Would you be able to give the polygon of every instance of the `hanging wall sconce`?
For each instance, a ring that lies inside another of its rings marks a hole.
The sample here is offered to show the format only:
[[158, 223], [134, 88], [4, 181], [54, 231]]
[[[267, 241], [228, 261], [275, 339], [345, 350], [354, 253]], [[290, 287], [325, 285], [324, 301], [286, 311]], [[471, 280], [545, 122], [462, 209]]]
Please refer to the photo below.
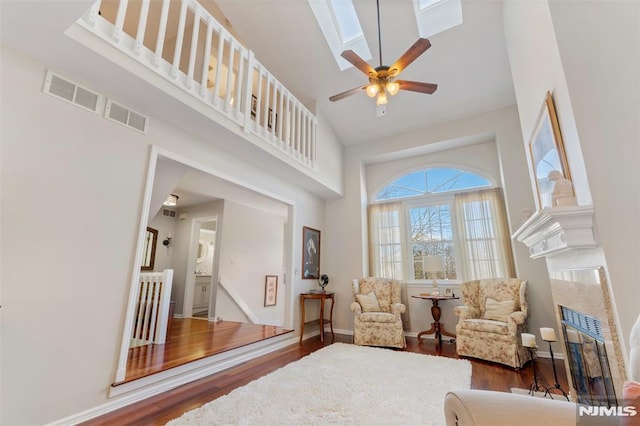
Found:
[[173, 235], [169, 234], [166, 239], [163, 240], [162, 243], [164, 246], [169, 247], [171, 245], [172, 241], [172, 236]]

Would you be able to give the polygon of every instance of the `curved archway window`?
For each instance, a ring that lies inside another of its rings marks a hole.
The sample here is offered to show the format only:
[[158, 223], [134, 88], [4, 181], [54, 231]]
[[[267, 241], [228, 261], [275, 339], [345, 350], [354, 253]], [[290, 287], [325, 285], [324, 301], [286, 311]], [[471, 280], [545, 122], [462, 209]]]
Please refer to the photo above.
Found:
[[[501, 191], [492, 179], [467, 170], [450, 167], [434, 167], [410, 172], [391, 182], [378, 192], [369, 207], [370, 248], [373, 273], [377, 276], [399, 279], [420, 280], [464, 280], [513, 276], [514, 271], [505, 210]], [[437, 269], [433, 269], [434, 259], [439, 257]]]
[[485, 178], [475, 173], [455, 168], [444, 168], [431, 168], [409, 173], [395, 180], [379, 191], [374, 200], [379, 201], [389, 200], [462, 190], [467, 189], [490, 187], [491, 183]]

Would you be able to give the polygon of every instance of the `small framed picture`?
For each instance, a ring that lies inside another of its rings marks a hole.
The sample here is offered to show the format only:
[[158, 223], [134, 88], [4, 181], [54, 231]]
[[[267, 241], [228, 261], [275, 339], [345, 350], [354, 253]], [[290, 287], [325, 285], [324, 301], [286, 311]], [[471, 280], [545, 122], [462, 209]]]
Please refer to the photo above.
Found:
[[278, 275], [267, 275], [265, 279], [265, 292], [264, 305], [265, 307], [270, 306], [275, 306], [277, 302], [277, 293]]
[[[269, 108], [268, 113], [268, 128], [271, 129], [274, 127], [274, 114], [272, 108]], [[278, 114], [276, 112], [275, 114], [275, 131], [277, 131], [278, 118]]]
[[252, 95], [251, 98], [251, 116], [255, 118], [256, 117], [257, 109], [257, 97], [254, 95]]
[[454, 294], [453, 293], [452, 288], [446, 288], [444, 294], [445, 296], [450, 297]]

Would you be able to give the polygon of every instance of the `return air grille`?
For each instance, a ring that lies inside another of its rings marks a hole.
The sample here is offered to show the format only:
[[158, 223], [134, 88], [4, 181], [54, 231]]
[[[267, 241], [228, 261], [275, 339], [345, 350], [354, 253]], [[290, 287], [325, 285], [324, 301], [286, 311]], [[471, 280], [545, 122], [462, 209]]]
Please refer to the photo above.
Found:
[[176, 218], [177, 216], [177, 211], [169, 209], [163, 208], [162, 211], [162, 215], [165, 217]]
[[101, 104], [102, 96], [69, 80], [51, 72], [47, 71], [43, 88], [43, 92], [93, 112], [97, 112]]
[[112, 101], [111, 99], [108, 99], [105, 111], [105, 117], [116, 122], [142, 133], [146, 133], [148, 118], [122, 105]]

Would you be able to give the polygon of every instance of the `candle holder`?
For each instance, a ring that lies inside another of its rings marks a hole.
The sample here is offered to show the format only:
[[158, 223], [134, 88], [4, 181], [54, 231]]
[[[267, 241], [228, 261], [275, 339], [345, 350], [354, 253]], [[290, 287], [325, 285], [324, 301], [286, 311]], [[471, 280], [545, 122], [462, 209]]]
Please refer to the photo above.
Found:
[[536, 357], [535, 353], [537, 346], [532, 347], [526, 347], [529, 351], [532, 363], [533, 375], [532, 382], [529, 388], [529, 392], [527, 393], [534, 397], [536, 392], [547, 392], [547, 388], [540, 384], [538, 380], [536, 369]]
[[522, 333], [521, 336], [523, 346], [527, 348], [529, 352], [532, 363], [533, 374], [532, 381], [531, 385], [529, 386], [529, 390], [528, 394], [535, 396], [535, 392], [542, 392], [546, 391], [546, 388], [540, 384], [539, 385], [536, 369], [536, 361], [535, 352], [537, 348], [537, 343], [535, 339], [535, 335], [527, 333]]
[[558, 382], [557, 373], [556, 369], [554, 356], [551, 344], [552, 342], [557, 340], [546, 340], [543, 336], [543, 340], [549, 343], [549, 349], [551, 357], [554, 376], [554, 381], [555, 381], [553, 385], [548, 387], [544, 387], [545, 392], [544, 396], [545, 398], [548, 394], [551, 399], [553, 399], [553, 395], [550, 391], [553, 389], [559, 390], [568, 402], [569, 398], [566, 392], [562, 388]]

